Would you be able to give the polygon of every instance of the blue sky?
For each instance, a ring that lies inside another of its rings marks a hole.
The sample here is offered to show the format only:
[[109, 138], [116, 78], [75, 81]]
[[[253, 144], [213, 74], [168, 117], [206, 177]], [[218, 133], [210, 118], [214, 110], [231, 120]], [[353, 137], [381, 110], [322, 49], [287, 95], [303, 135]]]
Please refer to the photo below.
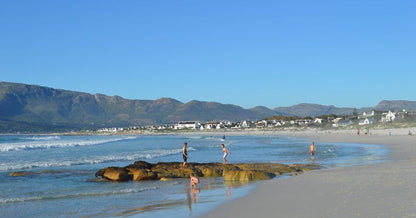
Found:
[[334, 0], [320, 1], [299, 0], [295, 1], [243, 1], [192, 0], [186, 1], [155, 0], [151, 1], [86, 1], [82, 0], [60, 1], [4, 1], [0, 2], [0, 81], [26, 83], [70, 90], [119, 96], [131, 99], [154, 99], [169, 97], [185, 102], [196, 100], [234, 104], [249, 108], [260, 105], [271, 108], [306, 103], [353, 107], [373, 106], [381, 100], [415, 100], [416, 66], [416, 1], [338, 1]]

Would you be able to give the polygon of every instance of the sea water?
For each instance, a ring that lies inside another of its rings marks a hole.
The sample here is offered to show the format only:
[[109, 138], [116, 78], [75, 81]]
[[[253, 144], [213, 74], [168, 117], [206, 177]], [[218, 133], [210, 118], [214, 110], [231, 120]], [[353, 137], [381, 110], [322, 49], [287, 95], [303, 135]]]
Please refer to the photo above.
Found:
[[[170, 181], [147, 181], [111, 182], [96, 178], [94, 174], [99, 169], [111, 166], [125, 166], [139, 160], [155, 163], [160, 162], [182, 161], [182, 147], [184, 142], [188, 143], [189, 162], [222, 162], [222, 150], [220, 146], [223, 142], [232, 153], [227, 158], [229, 163], [252, 162], [262, 162], [290, 164], [295, 163], [313, 163], [328, 167], [341, 167], [376, 163], [386, 160], [387, 149], [378, 145], [349, 144], [345, 143], [316, 143], [317, 153], [314, 159], [310, 158], [309, 152], [310, 139], [279, 136], [227, 136], [224, 141], [218, 136], [193, 136], [163, 135], [159, 136], [121, 135], [96, 135], [80, 136], [48, 135], [1, 135], [0, 140], [0, 212], [2, 217], [25, 217], [29, 216], [44, 217], [115, 217], [120, 216], [155, 217], [163, 216], [182, 217], [199, 215], [228, 200], [238, 198], [248, 193], [254, 186], [235, 182], [226, 182], [219, 178], [202, 178], [198, 192], [192, 192], [189, 188], [189, 179], [174, 179]], [[15, 177], [9, 176], [11, 172], [26, 171], [27, 175]]]

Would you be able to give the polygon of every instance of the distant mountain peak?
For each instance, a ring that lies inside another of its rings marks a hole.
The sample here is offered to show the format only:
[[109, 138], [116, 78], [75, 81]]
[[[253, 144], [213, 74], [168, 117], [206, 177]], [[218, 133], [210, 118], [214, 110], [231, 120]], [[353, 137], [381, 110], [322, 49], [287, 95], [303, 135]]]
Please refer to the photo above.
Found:
[[375, 107], [376, 110], [385, 110], [383, 111], [391, 110], [400, 111], [404, 109], [407, 110], [415, 110], [416, 106], [416, 102], [415, 101], [401, 100], [383, 100], [379, 102]]

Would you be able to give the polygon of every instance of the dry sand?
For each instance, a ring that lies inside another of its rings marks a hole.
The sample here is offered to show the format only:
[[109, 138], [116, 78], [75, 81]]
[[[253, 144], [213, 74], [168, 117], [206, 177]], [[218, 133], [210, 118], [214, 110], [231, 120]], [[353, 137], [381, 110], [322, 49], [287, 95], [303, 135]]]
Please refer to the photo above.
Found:
[[394, 130], [375, 130], [368, 136], [362, 134], [357, 136], [354, 131], [321, 132], [315, 131], [278, 133], [285, 135], [289, 134], [297, 136], [308, 137], [314, 140], [319, 151], [319, 142], [343, 142], [384, 145], [390, 149], [390, 158], [392, 162], [361, 166], [311, 171], [297, 176], [283, 179], [277, 179], [260, 182], [252, 193], [245, 197], [228, 202], [206, 214], [202, 217], [326, 217], [416, 217], [416, 136], [407, 135], [409, 129]]

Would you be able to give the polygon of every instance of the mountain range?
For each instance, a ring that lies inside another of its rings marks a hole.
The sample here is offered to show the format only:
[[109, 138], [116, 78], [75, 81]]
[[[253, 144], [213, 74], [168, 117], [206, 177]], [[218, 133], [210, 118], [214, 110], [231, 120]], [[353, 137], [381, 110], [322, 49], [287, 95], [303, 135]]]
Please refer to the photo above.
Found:
[[[108, 96], [101, 94], [91, 94], [80, 92], [57, 89], [35, 85], [5, 82], [0, 82], [0, 132], [53, 131], [75, 129], [73, 130], [107, 127], [118, 127], [174, 123], [185, 120], [211, 121], [217, 120], [241, 121], [246, 119], [255, 120], [278, 115], [306, 117], [307, 115], [312, 117], [327, 114], [347, 115], [353, 113], [354, 108], [341, 108], [333, 106], [327, 106], [316, 104], [299, 104], [289, 107], [280, 107], [272, 109], [262, 106], [246, 109], [236, 105], [213, 102], [207, 102], [194, 100], [186, 103], [170, 98], [162, 98], [155, 100], [131, 100], [116, 96]], [[382, 101], [374, 107], [356, 109], [360, 111], [374, 109], [379, 110], [416, 110], [416, 101]]]

